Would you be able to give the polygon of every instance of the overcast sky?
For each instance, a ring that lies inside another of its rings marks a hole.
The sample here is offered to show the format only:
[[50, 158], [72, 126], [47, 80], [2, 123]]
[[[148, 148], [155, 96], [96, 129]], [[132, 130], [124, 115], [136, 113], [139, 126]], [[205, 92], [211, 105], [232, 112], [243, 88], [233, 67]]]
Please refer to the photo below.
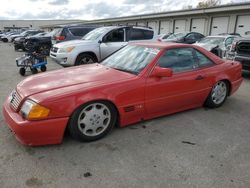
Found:
[[[196, 6], [200, 0], [104, 0], [38, 0], [7, 0], [5, 1], [1, 1], [0, 12], [0, 20], [3, 19], [77, 19], [86, 20], [97, 19], [121, 16], [125, 16], [139, 14], [160, 12], [162, 11], [179, 10], [188, 5]], [[236, 3], [241, 2], [250, 2], [250, 0], [222, 0], [222, 4], [224, 4], [232, 2]]]

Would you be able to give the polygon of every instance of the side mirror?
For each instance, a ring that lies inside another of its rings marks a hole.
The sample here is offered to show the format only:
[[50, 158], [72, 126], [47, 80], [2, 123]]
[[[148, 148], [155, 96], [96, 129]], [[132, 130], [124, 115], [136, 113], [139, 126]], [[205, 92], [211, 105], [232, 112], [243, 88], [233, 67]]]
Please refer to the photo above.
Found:
[[151, 75], [153, 77], [172, 77], [173, 73], [172, 69], [168, 68], [162, 68], [158, 66], [156, 66], [153, 71]]
[[98, 43], [100, 44], [104, 41], [101, 40], [99, 40]]

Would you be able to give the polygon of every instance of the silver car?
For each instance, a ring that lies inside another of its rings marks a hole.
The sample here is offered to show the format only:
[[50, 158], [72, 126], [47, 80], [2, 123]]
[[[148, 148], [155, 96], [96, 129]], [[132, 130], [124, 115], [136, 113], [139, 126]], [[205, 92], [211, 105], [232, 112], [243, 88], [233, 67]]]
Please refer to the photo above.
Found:
[[151, 40], [154, 36], [154, 32], [152, 29], [144, 27], [126, 26], [111, 26], [107, 27], [101, 27], [94, 30], [85, 35], [81, 40], [75, 40], [59, 43], [52, 46], [50, 53], [50, 57], [56, 61], [63, 66], [71, 66], [76, 65], [87, 64], [101, 61], [105, 58], [128, 44], [129, 41], [147, 40]]
[[194, 44], [196, 45], [204, 48], [207, 50], [212, 52], [216, 55], [222, 58], [225, 58], [227, 50], [229, 50], [235, 38], [239, 38], [239, 36], [233, 35], [220, 35], [216, 36], [208, 36], [202, 39], [196, 43]]

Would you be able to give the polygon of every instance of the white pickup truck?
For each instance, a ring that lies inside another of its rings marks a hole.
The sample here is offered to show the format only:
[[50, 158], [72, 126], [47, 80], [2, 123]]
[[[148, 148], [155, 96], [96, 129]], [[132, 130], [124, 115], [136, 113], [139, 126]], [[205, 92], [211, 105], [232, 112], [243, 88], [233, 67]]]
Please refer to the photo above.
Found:
[[50, 51], [50, 57], [56, 61], [63, 66], [71, 66], [76, 65], [87, 64], [101, 61], [102, 60], [116, 51], [127, 45], [129, 41], [136, 41], [151, 40], [154, 36], [154, 32], [151, 28], [134, 26], [109, 26], [107, 27], [101, 27], [94, 30], [85, 35], [82, 39], [78, 40], [74, 40], [60, 43], [53, 45]]

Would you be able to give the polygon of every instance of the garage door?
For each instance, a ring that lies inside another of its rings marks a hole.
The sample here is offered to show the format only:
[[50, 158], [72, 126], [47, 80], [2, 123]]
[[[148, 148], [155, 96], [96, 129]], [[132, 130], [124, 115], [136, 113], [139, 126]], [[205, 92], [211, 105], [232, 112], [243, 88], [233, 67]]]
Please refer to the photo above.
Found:
[[175, 20], [174, 31], [176, 33], [181, 32], [185, 32], [186, 30], [186, 20]]
[[191, 31], [193, 32], [197, 32], [203, 34], [205, 34], [205, 19], [192, 19]]
[[171, 32], [170, 29], [170, 21], [161, 21], [160, 24], [160, 34], [165, 34]]
[[159, 25], [158, 21], [151, 21], [149, 22], [148, 23], [148, 27], [150, 27], [154, 30], [157, 35], [159, 30]]
[[242, 35], [242, 36], [246, 36], [245, 33], [245, 32], [250, 31], [250, 15], [246, 15], [244, 16], [238, 16], [237, 21], [236, 29], [236, 33], [238, 33]]
[[229, 18], [230, 17], [214, 17], [212, 20], [211, 35], [216, 35], [222, 33], [226, 33], [228, 32]]

